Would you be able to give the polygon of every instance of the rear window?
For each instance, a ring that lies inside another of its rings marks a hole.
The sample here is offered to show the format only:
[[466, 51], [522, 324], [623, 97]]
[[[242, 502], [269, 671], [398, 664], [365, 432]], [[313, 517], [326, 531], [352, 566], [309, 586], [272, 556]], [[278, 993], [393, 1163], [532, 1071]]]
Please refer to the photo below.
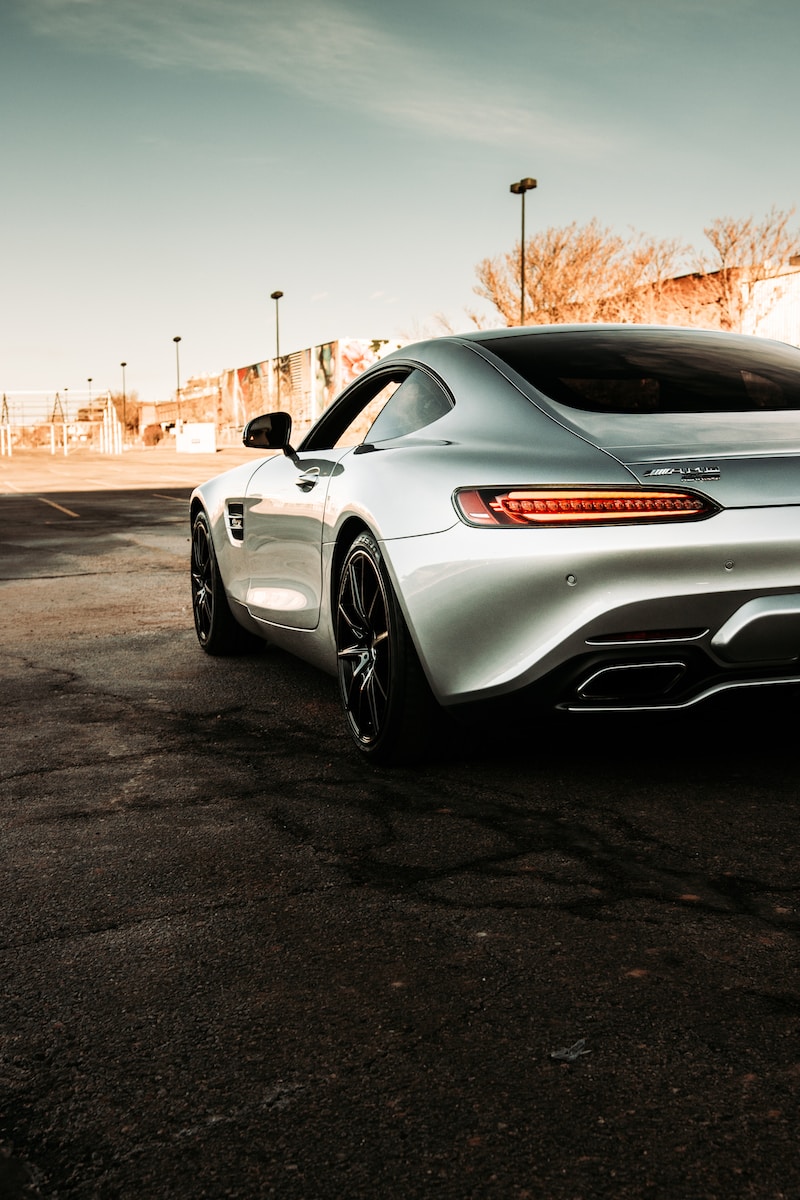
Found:
[[547, 397], [572, 408], [603, 413], [659, 413], [800, 410], [800, 349], [752, 337], [672, 330], [656, 331], [633, 327], [625, 328], [540, 333], [487, 339], [482, 344]]

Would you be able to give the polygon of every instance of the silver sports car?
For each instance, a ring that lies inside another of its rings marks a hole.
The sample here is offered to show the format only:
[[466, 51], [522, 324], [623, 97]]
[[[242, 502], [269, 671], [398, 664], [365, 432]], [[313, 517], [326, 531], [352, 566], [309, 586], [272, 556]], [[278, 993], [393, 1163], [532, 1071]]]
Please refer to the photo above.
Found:
[[356, 747], [376, 762], [400, 761], [422, 752], [440, 707], [457, 712], [481, 702], [512, 698], [517, 713], [532, 705], [594, 711], [684, 708], [726, 689], [800, 682], [800, 349], [759, 338], [689, 329], [595, 325], [507, 329], [440, 338], [404, 348], [374, 365], [340, 395], [295, 448], [288, 413], [258, 416], [244, 430], [245, 445], [269, 453], [197, 487], [191, 499], [193, 609], [198, 640], [208, 654], [239, 653], [263, 639], [338, 675], [342, 704]]

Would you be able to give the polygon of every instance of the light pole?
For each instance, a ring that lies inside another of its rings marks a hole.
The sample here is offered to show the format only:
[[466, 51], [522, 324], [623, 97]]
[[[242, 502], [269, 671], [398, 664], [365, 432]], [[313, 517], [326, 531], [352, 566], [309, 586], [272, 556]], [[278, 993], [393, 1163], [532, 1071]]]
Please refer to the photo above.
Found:
[[279, 319], [279, 301], [283, 296], [283, 291], [277, 290], [270, 293], [270, 298], [275, 301], [276, 352], [277, 372], [277, 399], [278, 405], [280, 408], [281, 375], [280, 354]]
[[120, 364], [122, 371], [122, 385], [123, 407], [123, 440], [126, 432], [126, 389], [125, 370], [127, 363], [123, 361]]
[[520, 258], [520, 326], [524, 326], [525, 306], [525, 192], [537, 188], [537, 180], [527, 177], [510, 185], [510, 192], [521, 196], [521, 235]]
[[182, 340], [180, 336], [176, 336], [172, 339], [175, 344], [176, 354], [176, 378], [177, 382], [176, 389], [177, 413], [177, 429], [180, 433], [181, 425], [180, 371], [179, 350], [179, 344]]
[[88, 377], [87, 382], [89, 386], [89, 419], [92, 420], [92, 415], [91, 411], [92, 407], [92, 377]]

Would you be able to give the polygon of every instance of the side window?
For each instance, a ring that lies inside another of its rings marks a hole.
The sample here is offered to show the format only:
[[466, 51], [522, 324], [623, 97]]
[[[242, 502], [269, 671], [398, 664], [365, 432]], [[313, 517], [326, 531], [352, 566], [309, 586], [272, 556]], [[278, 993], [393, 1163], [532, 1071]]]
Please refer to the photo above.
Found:
[[380, 409], [374, 414], [372, 423], [362, 440], [373, 443], [400, 437], [425, 427], [450, 411], [452, 407], [452, 402], [441, 386], [423, 371], [415, 370], [396, 388], [391, 396], [386, 397]]
[[402, 381], [396, 378], [388, 378], [369, 400], [361, 406], [333, 443], [336, 448], [344, 448], [359, 445], [365, 440], [366, 435], [391, 398], [401, 386]]

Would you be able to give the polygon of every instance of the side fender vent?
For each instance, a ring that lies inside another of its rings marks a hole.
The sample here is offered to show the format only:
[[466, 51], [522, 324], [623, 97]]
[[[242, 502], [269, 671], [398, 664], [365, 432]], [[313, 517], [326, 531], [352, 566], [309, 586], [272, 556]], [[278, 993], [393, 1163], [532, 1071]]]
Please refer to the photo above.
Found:
[[235, 502], [229, 502], [227, 506], [226, 517], [226, 523], [229, 535], [233, 541], [239, 542], [243, 542], [244, 538], [244, 504]]

